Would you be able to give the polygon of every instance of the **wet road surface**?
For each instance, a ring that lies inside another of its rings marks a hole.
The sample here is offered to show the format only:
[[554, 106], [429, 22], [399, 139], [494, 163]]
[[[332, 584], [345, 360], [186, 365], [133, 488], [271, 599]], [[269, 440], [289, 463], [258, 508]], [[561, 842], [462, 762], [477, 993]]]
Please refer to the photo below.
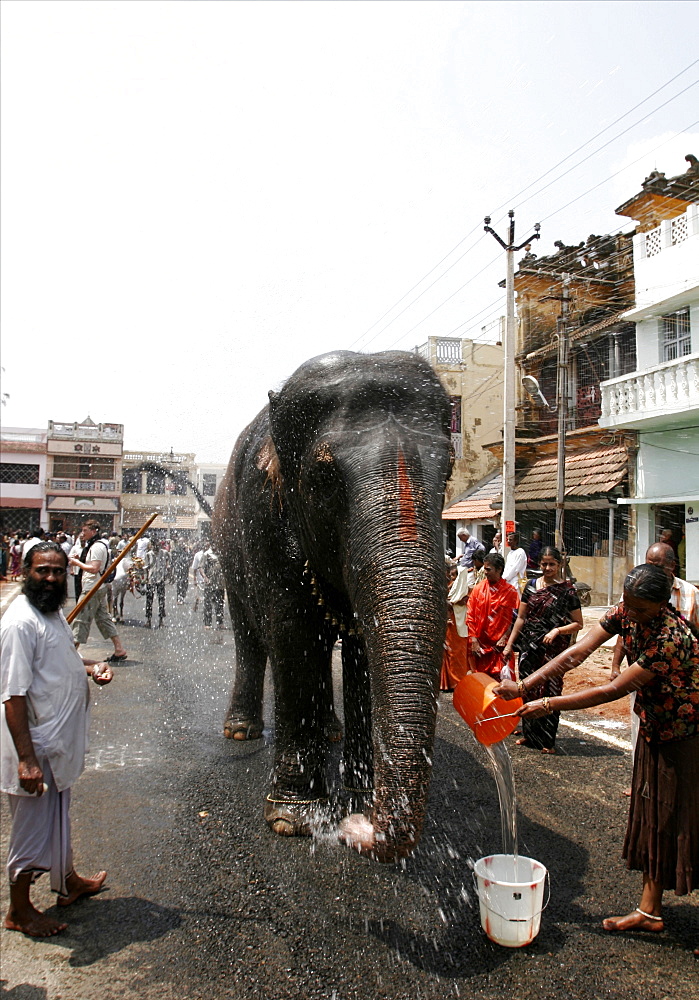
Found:
[[[231, 676], [232, 633], [203, 630], [200, 616], [169, 601], [167, 627], [150, 632], [137, 625], [144, 606], [127, 596], [128, 623], [120, 631], [131, 656], [107, 689], [93, 689], [92, 737], [87, 769], [74, 790], [72, 813], [77, 867], [86, 876], [106, 866], [109, 891], [60, 913], [71, 923], [67, 932], [45, 942], [2, 931], [2, 996], [16, 1000], [151, 1000], [227, 998], [361, 1000], [436, 998], [593, 998], [658, 1000], [699, 997], [699, 966], [690, 949], [699, 943], [697, 898], [666, 896], [666, 931], [660, 935], [610, 936], [599, 928], [602, 916], [630, 911], [638, 901], [640, 875], [626, 872], [619, 858], [627, 804], [620, 792], [629, 783], [630, 757], [624, 749], [563, 726], [556, 758], [510, 746], [517, 784], [520, 853], [541, 861], [550, 871], [551, 899], [535, 942], [518, 951], [492, 944], [482, 932], [469, 861], [500, 850], [500, 823], [496, 789], [486, 757], [452, 707], [450, 695], [441, 696], [429, 813], [422, 844], [411, 859], [397, 866], [379, 866], [326, 839], [283, 839], [269, 833], [261, 813], [272, 761], [270, 695], [267, 691], [265, 739], [247, 744], [223, 740], [221, 728]], [[41, 909], [53, 902], [44, 878], [34, 891]], [[89, 655], [109, 652], [97, 633], [85, 648]], [[3, 858], [6, 844], [8, 811], [2, 803]], [[335, 747], [331, 755], [336, 772], [340, 749]]]

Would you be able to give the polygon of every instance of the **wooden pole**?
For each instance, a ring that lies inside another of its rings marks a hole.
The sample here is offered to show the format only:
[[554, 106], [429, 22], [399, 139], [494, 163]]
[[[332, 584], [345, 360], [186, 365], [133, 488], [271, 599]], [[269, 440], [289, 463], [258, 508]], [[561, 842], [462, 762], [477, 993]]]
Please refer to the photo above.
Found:
[[67, 621], [70, 625], [77, 615], [103, 584], [121, 560], [126, 556], [129, 551], [157, 517], [160, 512], [156, 510], [134, 536], [128, 544], [107, 568], [100, 578], [85, 595], [81, 596], [80, 600], [66, 617]]

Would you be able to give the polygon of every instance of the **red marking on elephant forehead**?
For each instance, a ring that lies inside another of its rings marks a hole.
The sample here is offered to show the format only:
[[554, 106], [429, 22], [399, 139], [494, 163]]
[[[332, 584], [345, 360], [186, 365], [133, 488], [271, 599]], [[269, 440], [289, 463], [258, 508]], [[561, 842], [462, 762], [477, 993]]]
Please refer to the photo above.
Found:
[[403, 452], [399, 449], [398, 462], [398, 493], [399, 513], [398, 536], [401, 541], [410, 542], [417, 542], [417, 523], [414, 494]]

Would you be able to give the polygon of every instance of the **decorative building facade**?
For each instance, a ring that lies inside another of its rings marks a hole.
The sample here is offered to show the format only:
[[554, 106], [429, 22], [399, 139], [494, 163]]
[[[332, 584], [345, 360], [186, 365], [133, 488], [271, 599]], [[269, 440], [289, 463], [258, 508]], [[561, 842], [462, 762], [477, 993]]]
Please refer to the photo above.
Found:
[[154, 537], [177, 536], [189, 539], [197, 535], [197, 502], [187, 482], [194, 482], [196, 476], [195, 457], [193, 453], [166, 452], [127, 451], [124, 455], [122, 487], [123, 518], [121, 527], [125, 531], [134, 531], [139, 529], [151, 513], [157, 511], [158, 515], [149, 532]]
[[63, 423], [49, 421], [47, 436], [47, 454], [46, 505], [50, 531], [66, 530], [74, 533], [88, 517], [98, 520], [105, 530], [118, 529], [120, 523], [123, 440], [123, 424], [96, 423], [88, 416], [82, 423]]
[[633, 240], [635, 293], [633, 305], [622, 318], [635, 324], [637, 364], [632, 371], [605, 380], [602, 385], [600, 424], [610, 434], [636, 433], [638, 439], [631, 495], [617, 502], [632, 509], [636, 522], [635, 561], [642, 561], [647, 547], [666, 527], [672, 531], [680, 562], [680, 576], [699, 583], [699, 160], [688, 155], [688, 171], [670, 179], [655, 170], [643, 183], [640, 191], [615, 210], [638, 223]]

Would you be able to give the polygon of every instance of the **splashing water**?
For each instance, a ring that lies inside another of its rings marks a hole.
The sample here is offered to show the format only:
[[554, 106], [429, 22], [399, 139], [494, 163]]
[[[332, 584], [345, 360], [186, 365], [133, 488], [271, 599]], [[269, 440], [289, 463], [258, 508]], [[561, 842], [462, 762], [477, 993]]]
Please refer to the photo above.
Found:
[[514, 855], [515, 875], [515, 882], [517, 878], [518, 842], [517, 830], [516, 793], [514, 777], [511, 759], [505, 741], [497, 743], [484, 747], [490, 759], [496, 782], [499, 800], [501, 816], [502, 844], [502, 853]]

